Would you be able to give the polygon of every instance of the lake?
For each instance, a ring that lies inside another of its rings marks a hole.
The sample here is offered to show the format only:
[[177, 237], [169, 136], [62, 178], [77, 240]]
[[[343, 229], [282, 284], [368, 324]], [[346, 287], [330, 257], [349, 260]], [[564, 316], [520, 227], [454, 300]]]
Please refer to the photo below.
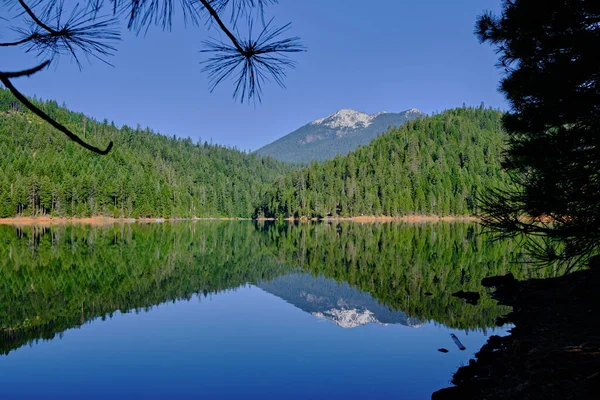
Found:
[[[492, 334], [504, 335], [509, 327], [495, 327], [495, 319], [509, 310], [496, 304], [479, 286], [482, 277], [513, 272], [518, 278], [525, 275], [516, 241], [491, 241], [476, 224], [458, 223], [403, 224], [397, 223], [286, 223], [239, 221], [200, 221], [157, 224], [131, 224], [103, 226], [72, 225], [44, 227], [0, 226], [0, 399], [56, 398], [67, 399], [125, 398], [214, 399], [250, 398], [309, 399], [428, 399], [433, 391], [449, 385], [454, 371], [472, 357]], [[478, 305], [470, 305], [450, 295], [459, 290], [475, 290], [484, 294]], [[461, 352], [451, 337], [454, 333], [466, 348]]]

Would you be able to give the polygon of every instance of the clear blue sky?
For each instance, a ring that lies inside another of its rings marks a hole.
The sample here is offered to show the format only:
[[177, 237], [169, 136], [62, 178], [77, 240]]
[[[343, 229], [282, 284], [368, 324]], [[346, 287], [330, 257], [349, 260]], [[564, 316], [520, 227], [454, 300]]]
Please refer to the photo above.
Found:
[[[505, 109], [507, 104], [497, 90], [500, 73], [495, 67], [496, 57], [489, 45], [480, 45], [473, 34], [475, 18], [484, 10], [499, 10], [501, 0], [466, 0], [459, 2], [440, 0], [407, 1], [399, 0], [360, 1], [355, 0], [283, 0], [268, 10], [278, 24], [292, 22], [291, 34], [300, 36], [309, 52], [296, 55], [297, 68], [289, 71], [285, 90], [269, 83], [264, 89], [263, 101], [254, 105], [236, 103], [232, 98], [233, 84], [228, 81], [211, 94], [206, 76], [198, 63], [206, 56], [198, 52], [201, 41], [209, 36], [205, 27], [184, 27], [180, 23], [171, 33], [153, 27], [145, 37], [137, 37], [125, 31], [117, 54], [110, 59], [115, 68], [99, 63], [85, 64], [82, 72], [66, 58], [43, 74], [13, 82], [27, 94], [66, 103], [68, 107], [101, 120], [105, 118], [119, 125], [146, 126], [165, 134], [204, 139], [246, 150], [254, 150], [296, 129], [306, 123], [344, 108], [350, 108], [370, 113], [380, 111], [396, 112], [415, 107], [427, 113], [463, 105], [478, 105], [483, 101], [488, 105]], [[30, 65], [29, 58], [16, 52], [1, 61], [4, 71]]]

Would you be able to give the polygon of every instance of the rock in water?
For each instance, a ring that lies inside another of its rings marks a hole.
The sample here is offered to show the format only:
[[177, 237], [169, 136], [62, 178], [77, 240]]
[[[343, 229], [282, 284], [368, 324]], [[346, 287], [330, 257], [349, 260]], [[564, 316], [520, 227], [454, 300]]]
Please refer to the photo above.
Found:
[[477, 304], [480, 298], [480, 294], [476, 292], [466, 292], [461, 290], [461, 291], [452, 294], [452, 296], [460, 298], [464, 300], [468, 303], [473, 305]]
[[455, 334], [451, 334], [451, 336], [453, 340], [457, 346], [461, 351], [466, 349], [466, 348], [460, 341]]
[[589, 263], [588, 264], [590, 269], [594, 270], [595, 271], [600, 271], [600, 255], [595, 255], [589, 259]]
[[501, 276], [488, 277], [483, 279], [481, 283], [485, 287], [491, 287], [508, 286], [513, 285], [517, 283], [517, 281], [512, 273], [508, 273], [507, 275]]

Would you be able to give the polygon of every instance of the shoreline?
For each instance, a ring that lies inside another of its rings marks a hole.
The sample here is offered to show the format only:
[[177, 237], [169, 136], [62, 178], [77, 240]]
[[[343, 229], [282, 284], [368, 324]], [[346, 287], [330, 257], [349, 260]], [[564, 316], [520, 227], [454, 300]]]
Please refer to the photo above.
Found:
[[493, 297], [501, 304], [513, 307], [513, 311], [498, 320], [497, 324], [511, 323], [515, 325], [505, 337], [491, 336], [488, 341], [468, 364], [459, 368], [453, 375], [452, 386], [433, 393], [432, 400], [472, 399], [537, 399], [544, 400], [552, 398], [569, 399], [600, 398], [600, 326], [596, 320], [600, 306], [600, 270], [588, 269], [557, 277], [517, 281], [511, 276], [487, 278], [482, 281], [483, 286], [496, 288]]
[[325, 221], [329, 220], [336, 221], [343, 221], [366, 222], [407, 222], [411, 223], [424, 222], [452, 222], [457, 221], [472, 222], [476, 222], [480, 221], [480, 218], [472, 216], [443, 216], [421, 215], [408, 215], [406, 216], [400, 216], [394, 217], [384, 216], [380, 217], [376, 216], [363, 216], [344, 218], [327, 218], [322, 220]]
[[195, 221], [213, 220], [218, 221], [227, 221], [250, 220], [246, 218], [164, 218], [160, 217], [154, 218], [118, 218], [102, 216], [96, 216], [92, 217], [76, 217], [72, 218], [60, 217], [20, 217], [0, 218], [0, 225], [18, 225], [22, 226], [33, 225], [38, 225], [42, 226], [49, 225], [79, 224], [96, 225], [129, 224], [138, 223], [159, 223], [172, 222]]
[[[284, 218], [283, 221], [294, 222], [329, 222], [346, 221], [362, 223], [385, 222], [405, 222], [410, 223], [433, 222], [453, 222], [457, 221], [470, 222], [477, 222], [481, 221], [481, 218], [473, 216], [446, 216], [424, 215], [407, 215], [405, 216], [366, 216], [344, 217], [337, 217], [315, 218], [302, 217], [298, 218], [292, 217]], [[251, 220], [262, 221], [276, 221], [276, 218], [257, 218]]]
[[[238, 218], [216, 217], [194, 218], [118, 218], [103, 216], [94, 216], [92, 217], [76, 217], [72, 218], [60, 217], [18, 217], [0, 218], [0, 225], [11, 225], [22, 226], [37, 225], [42, 226], [72, 224], [103, 225], [141, 223], [160, 223], [181, 222], [186, 221], [190, 222], [197, 221], [275, 221], [278, 219], [272, 218]], [[387, 216], [368, 216], [346, 217], [314, 218], [286, 218], [282, 220], [290, 222], [337, 222], [345, 221], [361, 223], [392, 222], [417, 223], [432, 222], [479, 222], [480, 218], [472, 216], [453, 216], [410, 215], [397, 217]]]

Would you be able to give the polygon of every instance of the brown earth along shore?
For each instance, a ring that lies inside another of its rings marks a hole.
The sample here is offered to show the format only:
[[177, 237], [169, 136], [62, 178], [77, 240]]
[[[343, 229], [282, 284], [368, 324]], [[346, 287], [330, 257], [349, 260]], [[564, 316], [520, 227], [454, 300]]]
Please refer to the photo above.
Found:
[[[74, 224], [102, 225], [130, 223], [151, 223], [164, 222], [213, 220], [217, 221], [240, 220], [254, 220], [249, 218], [180, 218], [133, 218], [118, 218], [102, 216], [93, 216], [95, 217], [77, 218], [45, 217], [22, 217], [0, 218], [0, 225], [51, 225]], [[479, 218], [470, 216], [424, 216], [413, 215], [409, 216], [398, 217], [380, 216], [365, 216], [338, 218], [325, 218], [321, 219], [311, 218], [286, 218], [285, 221], [349, 221], [365, 223], [380, 222], [400, 222], [415, 223], [445, 221], [462, 221], [475, 222], [480, 220]], [[277, 220], [272, 218], [257, 218], [256, 221], [272, 221]]]
[[[472, 216], [443, 216], [421, 215], [409, 215], [405, 216], [366, 216], [344, 217], [311, 218], [306, 217], [294, 218], [292, 217], [283, 219], [289, 221], [321, 221], [325, 222], [330, 221], [342, 221], [363, 222], [367, 223], [376, 222], [406, 222], [410, 223], [431, 222], [445, 221], [450, 222], [454, 221], [477, 222], [481, 220], [480, 218]], [[268, 220], [272, 221], [277, 219], [274, 218], [259, 218], [255, 220]]]
[[0, 225], [54, 225], [71, 224], [69, 223], [77, 224], [104, 225], [118, 223], [129, 223], [131, 219], [121, 218], [103, 217], [97, 216], [96, 217], [78, 218], [64, 218], [42, 217], [20, 217], [0, 218]]
[[508, 322], [515, 324], [508, 337], [492, 336], [469, 364], [458, 369], [451, 382], [456, 386], [439, 390], [432, 395], [432, 400], [463, 399], [531, 399], [600, 399], [600, 325], [597, 320], [600, 309], [600, 270], [590, 269], [559, 277], [518, 281], [508, 278], [488, 278], [481, 281], [485, 286], [497, 288], [493, 296], [499, 303], [513, 307], [513, 311], [498, 321], [498, 325]]
[[22, 217], [0, 218], [0, 225], [53, 225], [76, 224], [99, 225], [121, 224], [134, 223], [155, 223], [168, 222], [189, 221], [212, 220], [224, 221], [231, 220], [249, 220], [251, 219], [239, 218], [163, 218], [159, 217], [155, 218], [119, 218], [99, 216], [94, 217], [78, 218], [44, 217]]

